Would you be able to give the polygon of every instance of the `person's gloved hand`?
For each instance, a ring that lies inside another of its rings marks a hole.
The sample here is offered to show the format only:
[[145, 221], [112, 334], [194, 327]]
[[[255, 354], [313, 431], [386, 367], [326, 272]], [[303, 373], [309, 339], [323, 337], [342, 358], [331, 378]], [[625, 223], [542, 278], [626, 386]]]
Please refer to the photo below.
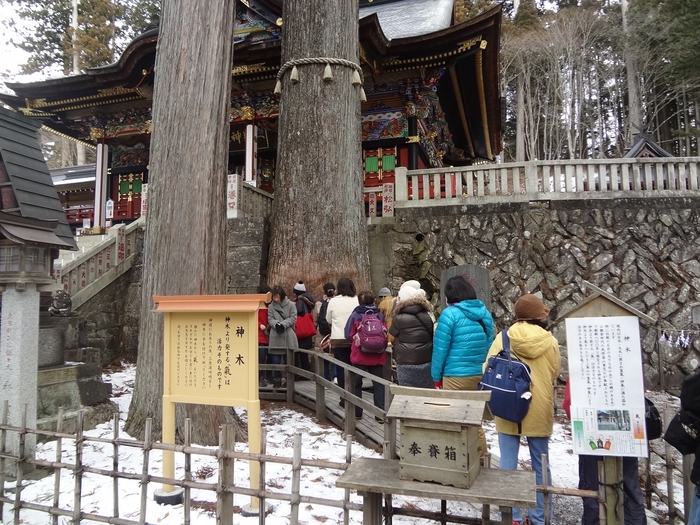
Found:
[[441, 390], [442, 388], [443, 390], [443, 385], [442, 381], [438, 381], [434, 382], [435, 389]]
[[279, 333], [283, 333], [285, 330], [285, 326], [280, 323], [276, 323], [275, 328], [278, 334]]

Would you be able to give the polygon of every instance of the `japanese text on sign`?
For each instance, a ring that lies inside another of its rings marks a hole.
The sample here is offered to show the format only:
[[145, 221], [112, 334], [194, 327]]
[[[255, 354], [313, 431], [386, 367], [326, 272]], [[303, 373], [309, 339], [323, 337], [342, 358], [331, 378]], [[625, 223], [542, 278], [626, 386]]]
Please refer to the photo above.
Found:
[[575, 453], [580, 454], [645, 457], [647, 453], [647, 443], [645, 438], [643, 373], [638, 318], [631, 317], [566, 318], [567, 343], [569, 358], [569, 378], [572, 396], [571, 411]]

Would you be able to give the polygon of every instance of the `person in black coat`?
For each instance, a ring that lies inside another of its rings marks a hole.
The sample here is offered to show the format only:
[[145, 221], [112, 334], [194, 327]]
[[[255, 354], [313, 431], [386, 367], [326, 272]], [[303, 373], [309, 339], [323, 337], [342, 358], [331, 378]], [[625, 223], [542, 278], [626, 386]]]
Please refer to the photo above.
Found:
[[431, 375], [431, 364], [433, 344], [433, 331], [434, 323], [431, 313], [434, 307], [425, 297], [424, 291], [406, 287], [400, 290], [397, 302], [392, 313], [392, 322], [389, 333], [394, 337], [393, 344], [393, 356], [396, 362], [398, 383], [402, 386], [429, 388], [435, 388]]

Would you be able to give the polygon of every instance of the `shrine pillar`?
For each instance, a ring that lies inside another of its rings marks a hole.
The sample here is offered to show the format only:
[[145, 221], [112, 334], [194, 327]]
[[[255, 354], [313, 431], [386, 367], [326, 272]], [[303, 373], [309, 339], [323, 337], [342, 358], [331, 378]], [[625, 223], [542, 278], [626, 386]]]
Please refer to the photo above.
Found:
[[97, 144], [96, 157], [95, 192], [93, 227], [93, 232], [99, 234], [104, 233], [106, 222], [106, 200], [108, 165], [108, 146], [103, 143]]
[[255, 176], [257, 165], [257, 126], [254, 121], [247, 123], [245, 138], [246, 138], [245, 155], [245, 181], [251, 183], [255, 180]]

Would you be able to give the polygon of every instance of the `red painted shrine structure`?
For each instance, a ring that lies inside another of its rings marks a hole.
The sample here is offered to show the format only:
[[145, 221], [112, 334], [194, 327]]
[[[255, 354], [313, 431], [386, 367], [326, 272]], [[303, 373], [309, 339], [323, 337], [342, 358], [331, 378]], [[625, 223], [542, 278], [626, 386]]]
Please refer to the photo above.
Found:
[[[501, 14], [500, 5], [469, 20], [460, 20], [460, 0], [360, 0], [360, 57], [367, 101], [362, 103], [362, 145], [365, 188], [376, 188], [379, 199], [384, 184], [394, 182], [395, 169], [401, 166], [409, 169], [465, 165], [493, 161], [501, 149], [501, 103], [499, 81], [499, 46]], [[86, 70], [85, 74], [25, 84], [7, 84], [17, 95], [0, 95], [2, 101], [58, 133], [98, 148], [94, 189], [84, 180], [57, 190], [74, 225], [94, 213], [97, 227], [107, 199], [114, 201], [113, 222], [126, 222], [139, 218], [148, 171], [155, 55], [159, 29], [155, 26], [132, 41], [115, 64]], [[233, 78], [230, 118], [229, 173], [237, 173], [264, 191], [274, 192], [279, 108], [279, 97], [273, 93], [276, 75], [281, 65], [282, 0], [238, 0], [236, 14]]]

